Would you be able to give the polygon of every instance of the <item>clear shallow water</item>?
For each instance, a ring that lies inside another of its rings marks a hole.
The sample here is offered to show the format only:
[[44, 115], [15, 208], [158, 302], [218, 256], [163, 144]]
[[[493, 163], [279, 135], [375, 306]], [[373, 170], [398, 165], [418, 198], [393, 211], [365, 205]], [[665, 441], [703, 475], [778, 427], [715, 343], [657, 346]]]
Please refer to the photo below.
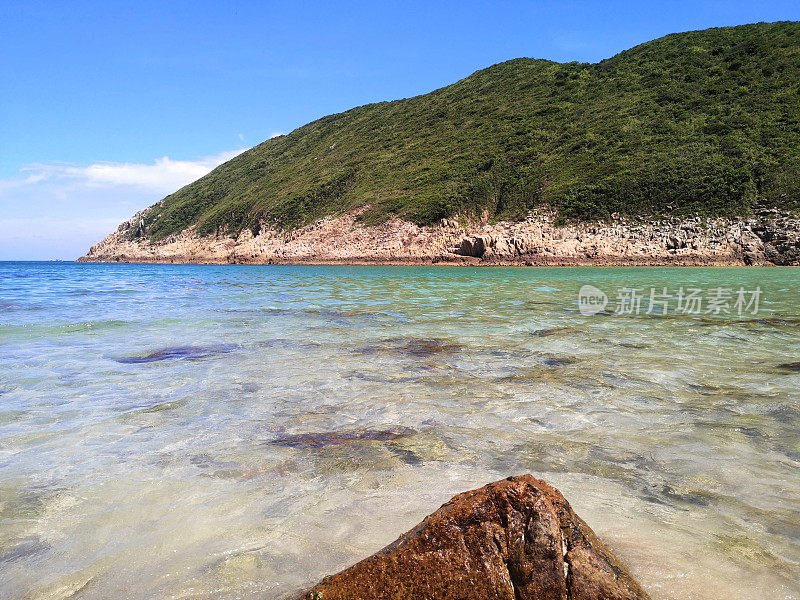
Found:
[[[97, 265], [0, 263], [0, 598], [279, 598], [357, 561], [395, 538], [456, 493], [514, 473], [532, 472], [560, 488], [576, 509], [629, 566], [655, 599], [800, 599], [800, 373], [778, 365], [800, 361], [800, 279], [793, 269], [599, 269]], [[587, 282], [615, 295], [618, 286], [762, 288], [761, 311], [755, 316], [579, 314], [576, 291]]]

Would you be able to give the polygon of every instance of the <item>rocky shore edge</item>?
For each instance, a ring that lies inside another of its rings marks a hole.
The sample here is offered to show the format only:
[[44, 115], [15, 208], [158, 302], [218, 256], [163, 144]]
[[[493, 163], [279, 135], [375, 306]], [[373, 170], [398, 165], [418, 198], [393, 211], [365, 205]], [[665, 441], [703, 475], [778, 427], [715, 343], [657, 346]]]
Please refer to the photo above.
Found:
[[462, 600], [466, 598], [473, 600], [645, 600], [650, 597], [585, 522], [577, 516], [563, 495], [545, 482], [529, 474], [494, 482], [479, 489], [459, 494], [390, 545], [340, 573], [325, 578], [311, 589], [295, 596], [293, 600]]
[[534, 212], [524, 221], [495, 223], [445, 219], [436, 227], [421, 227], [407, 221], [394, 219], [379, 225], [367, 226], [360, 223], [358, 211], [324, 218], [302, 228], [287, 232], [263, 228], [255, 235], [248, 229], [236, 237], [221, 235], [199, 236], [192, 228], [155, 242], [150, 240], [144, 225], [143, 213], [139, 213], [89, 250], [80, 262], [251, 264], [522, 265], [553, 266], [691, 266], [800, 265], [800, 221], [788, 212], [766, 207], [749, 218], [673, 218], [644, 222], [615, 218], [610, 222], [560, 226], [551, 212]]

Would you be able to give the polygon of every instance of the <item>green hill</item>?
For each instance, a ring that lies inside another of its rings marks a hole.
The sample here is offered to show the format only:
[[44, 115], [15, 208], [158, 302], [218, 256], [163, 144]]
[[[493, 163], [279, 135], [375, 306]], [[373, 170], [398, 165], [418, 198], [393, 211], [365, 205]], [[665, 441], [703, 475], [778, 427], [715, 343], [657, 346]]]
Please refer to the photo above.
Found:
[[137, 234], [157, 240], [195, 224], [201, 233], [236, 233], [247, 227], [257, 232], [264, 223], [289, 229], [323, 216], [365, 206], [364, 222], [377, 222], [395, 214], [425, 225], [454, 214], [488, 214], [495, 219], [517, 219], [536, 206], [557, 208], [561, 220], [605, 218], [614, 212], [630, 215], [690, 214], [725, 215], [747, 214], [757, 203], [796, 209], [800, 200], [800, 22], [779, 22], [674, 34], [633, 48], [596, 64], [555, 62], [523, 58], [491, 66], [449, 86], [413, 98], [367, 105], [323, 118], [250, 149], [150, 208]]

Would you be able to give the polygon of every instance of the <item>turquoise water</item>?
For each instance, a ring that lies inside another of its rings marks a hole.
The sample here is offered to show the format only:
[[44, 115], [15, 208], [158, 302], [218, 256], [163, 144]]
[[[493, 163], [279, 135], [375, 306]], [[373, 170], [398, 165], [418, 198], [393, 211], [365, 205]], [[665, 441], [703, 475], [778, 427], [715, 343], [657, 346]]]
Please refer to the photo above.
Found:
[[[114, 265], [0, 263], [0, 598], [279, 598], [359, 559], [391, 541], [456, 493], [511, 474], [532, 472], [559, 487], [577, 510], [626, 563], [655, 599], [800, 599], [800, 369], [800, 279], [793, 269], [518, 268]], [[756, 315], [664, 313], [614, 314], [613, 300], [622, 286], [667, 290], [676, 305], [678, 288], [761, 290]], [[580, 314], [577, 290], [589, 283], [612, 296], [612, 305], [598, 315]]]

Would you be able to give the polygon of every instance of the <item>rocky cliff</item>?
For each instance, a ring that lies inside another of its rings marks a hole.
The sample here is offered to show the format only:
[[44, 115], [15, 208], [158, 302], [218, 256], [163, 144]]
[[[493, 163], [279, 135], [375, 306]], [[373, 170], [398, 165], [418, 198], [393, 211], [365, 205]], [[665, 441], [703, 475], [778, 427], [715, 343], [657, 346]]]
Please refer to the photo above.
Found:
[[551, 213], [534, 212], [524, 221], [494, 223], [444, 218], [437, 226], [421, 226], [396, 218], [376, 226], [361, 225], [358, 211], [335, 217], [326, 217], [304, 227], [288, 232], [264, 228], [255, 237], [248, 228], [236, 237], [220, 235], [200, 235], [191, 228], [157, 241], [136, 234], [142, 220], [138, 214], [94, 247], [80, 260], [86, 262], [237, 263], [354, 263], [409, 264], [451, 263], [458, 264], [613, 265], [800, 265], [800, 221], [777, 209], [762, 209], [750, 218], [672, 218], [649, 222], [637, 222], [619, 218], [608, 221], [558, 227]]

